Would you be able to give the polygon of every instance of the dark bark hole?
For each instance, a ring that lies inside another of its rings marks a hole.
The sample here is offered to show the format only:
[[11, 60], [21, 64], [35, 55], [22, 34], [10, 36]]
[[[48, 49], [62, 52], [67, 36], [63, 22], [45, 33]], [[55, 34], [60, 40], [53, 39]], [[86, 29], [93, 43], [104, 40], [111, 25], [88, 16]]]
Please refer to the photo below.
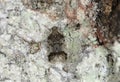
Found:
[[108, 63], [112, 65], [113, 67], [114, 62], [113, 55], [112, 54], [108, 54], [106, 57]]
[[76, 26], [75, 30], [76, 30], [80, 29], [81, 24], [79, 23], [77, 23]]

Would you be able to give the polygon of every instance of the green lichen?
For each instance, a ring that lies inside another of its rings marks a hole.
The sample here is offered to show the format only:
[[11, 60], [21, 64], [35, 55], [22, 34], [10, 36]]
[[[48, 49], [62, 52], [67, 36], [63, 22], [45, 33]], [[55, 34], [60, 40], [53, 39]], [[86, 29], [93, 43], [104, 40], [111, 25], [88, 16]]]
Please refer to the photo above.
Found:
[[81, 36], [81, 33], [77, 31], [73, 31], [75, 30], [71, 28], [65, 28], [63, 32], [63, 33], [65, 37], [66, 50], [69, 54], [69, 58], [67, 58], [71, 60], [71, 62], [72, 62], [76, 61], [78, 58], [78, 56], [77, 53], [78, 55], [81, 50], [81, 38], [80, 40]]

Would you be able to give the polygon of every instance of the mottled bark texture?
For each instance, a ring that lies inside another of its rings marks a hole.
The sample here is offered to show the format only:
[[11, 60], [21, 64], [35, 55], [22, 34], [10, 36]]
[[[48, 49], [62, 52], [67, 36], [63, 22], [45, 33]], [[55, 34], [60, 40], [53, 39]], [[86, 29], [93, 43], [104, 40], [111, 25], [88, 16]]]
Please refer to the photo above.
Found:
[[120, 82], [120, 41], [120, 0], [0, 0], [0, 82]]

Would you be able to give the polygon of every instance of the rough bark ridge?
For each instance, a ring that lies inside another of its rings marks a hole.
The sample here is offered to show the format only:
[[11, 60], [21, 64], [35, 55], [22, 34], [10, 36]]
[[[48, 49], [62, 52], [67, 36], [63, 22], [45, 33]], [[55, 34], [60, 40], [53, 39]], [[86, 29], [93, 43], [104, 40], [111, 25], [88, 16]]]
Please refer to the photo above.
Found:
[[96, 26], [98, 30], [98, 33], [101, 33], [101, 37], [103, 37], [102, 39], [103, 43], [109, 43], [110, 41], [111, 45], [114, 41], [118, 40], [116, 41], [120, 41], [119, 39], [120, 37], [120, 18], [119, 20], [120, 14], [120, 1], [118, 0], [110, 0], [104, 1], [106, 0], [100, 0], [102, 1], [98, 1], [98, 5], [99, 3], [98, 7], [100, 10], [98, 14], [97, 21], [96, 19], [97, 24]]

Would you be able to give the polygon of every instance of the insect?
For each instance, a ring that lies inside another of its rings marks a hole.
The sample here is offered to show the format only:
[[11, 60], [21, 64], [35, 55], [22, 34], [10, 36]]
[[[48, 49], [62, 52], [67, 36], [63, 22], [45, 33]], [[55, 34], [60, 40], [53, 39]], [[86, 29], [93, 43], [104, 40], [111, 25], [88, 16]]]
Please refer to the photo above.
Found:
[[53, 52], [50, 52], [49, 56], [48, 54], [48, 59], [50, 62], [53, 61], [65, 61], [67, 58], [67, 54], [63, 51], [62, 47], [63, 49], [64, 40], [64, 36], [58, 31], [58, 27], [53, 27], [52, 30], [51, 34], [48, 36], [48, 43], [52, 51]]

